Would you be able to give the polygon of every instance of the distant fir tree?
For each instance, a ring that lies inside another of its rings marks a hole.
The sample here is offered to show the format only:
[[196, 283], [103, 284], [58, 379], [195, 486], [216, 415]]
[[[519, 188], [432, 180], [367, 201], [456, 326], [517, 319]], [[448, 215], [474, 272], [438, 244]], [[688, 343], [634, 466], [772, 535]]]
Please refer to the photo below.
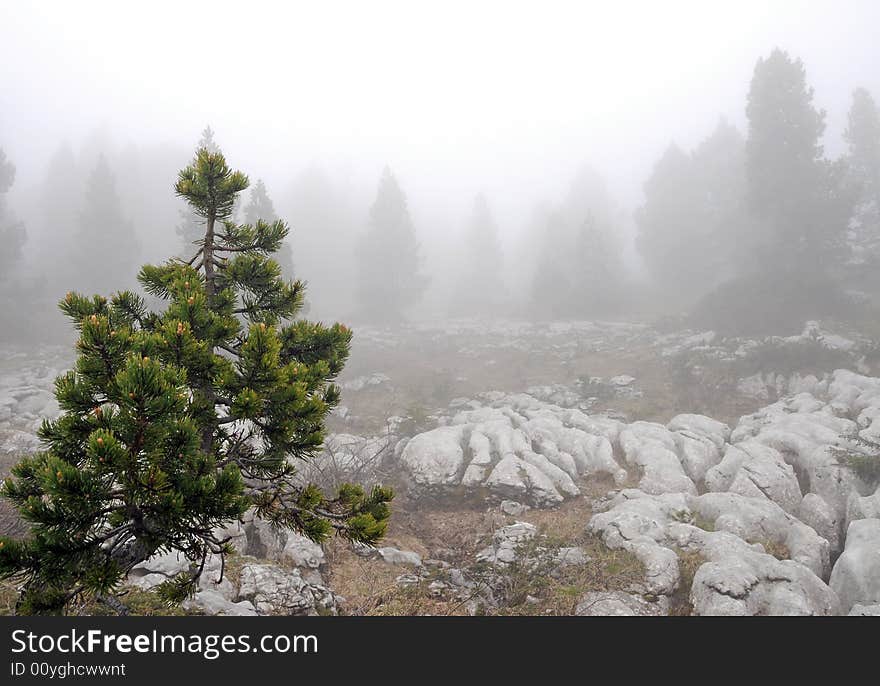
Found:
[[14, 183], [16, 168], [7, 158], [4, 150], [0, 147], [0, 282], [6, 280], [13, 271], [21, 258], [23, 245], [26, 239], [26, 235], [23, 223], [15, 220], [7, 206], [6, 195]]
[[420, 273], [420, 261], [419, 246], [404, 194], [390, 169], [386, 167], [381, 178], [376, 198], [370, 210], [367, 231], [362, 237], [358, 249], [358, 288], [357, 293], [362, 315], [371, 321], [398, 321], [403, 318], [406, 310], [420, 300], [428, 284], [427, 278]]
[[853, 99], [844, 136], [848, 147], [847, 162], [847, 180], [855, 202], [850, 225], [850, 245], [852, 252], [852, 265], [873, 273], [880, 262], [880, 112], [872, 96], [867, 90], [860, 88], [853, 93]]
[[705, 227], [699, 234], [702, 239], [695, 247], [701, 254], [701, 263], [705, 268], [703, 275], [706, 286], [713, 286], [742, 272], [754, 258], [755, 238], [750, 230], [746, 194], [745, 139], [739, 130], [722, 117], [711, 134], [698, 145], [692, 153], [695, 182], [699, 190], [698, 222]]
[[469, 316], [481, 314], [486, 315], [500, 315], [507, 298], [502, 276], [503, 257], [497, 228], [485, 195], [479, 194], [475, 199], [470, 220], [464, 238], [460, 273], [452, 304], [453, 312]]
[[134, 281], [133, 275], [136, 269], [139, 244], [131, 222], [124, 216], [121, 203], [116, 190], [116, 181], [104, 156], [100, 155], [87, 183], [83, 208], [79, 217], [79, 228], [76, 238], [75, 250], [71, 258], [71, 264], [76, 271], [72, 281], [82, 290], [96, 290], [104, 286], [112, 288], [124, 288]]
[[571, 262], [571, 251], [570, 230], [561, 212], [553, 211], [547, 216], [542, 244], [532, 282], [528, 309], [534, 317], [543, 320], [569, 318], [575, 310], [575, 294], [571, 271], [568, 266]]
[[[183, 243], [181, 255], [191, 254], [193, 245], [204, 237], [204, 221], [189, 206], [185, 206], [179, 211], [180, 221], [175, 230]], [[207, 150], [211, 153], [217, 153], [221, 152], [219, 145], [215, 141], [213, 129], [208, 124], [202, 132], [195, 150]]]
[[602, 226], [594, 216], [589, 215], [582, 223], [577, 235], [572, 255], [575, 261], [575, 267], [572, 277], [572, 310], [575, 315], [585, 318], [592, 318], [612, 315], [619, 311], [623, 304], [624, 295], [622, 292], [624, 287], [623, 268], [619, 252], [609, 229]]
[[584, 165], [576, 174], [562, 208], [562, 213], [568, 228], [572, 233], [568, 238], [568, 259], [559, 267], [568, 269], [573, 290], [572, 297], [572, 315], [582, 318], [592, 318], [611, 315], [620, 311], [626, 298], [627, 279], [622, 257], [622, 242], [619, 235], [620, 217], [603, 177], [591, 167]]
[[[322, 317], [334, 318], [340, 313], [351, 313], [356, 306], [354, 296], [359, 275], [356, 266], [356, 249], [340, 250], [340, 246], [357, 245], [363, 219], [358, 217], [353, 209], [351, 198], [342, 183], [332, 181], [324, 170], [313, 164], [297, 175], [286, 197], [287, 216], [293, 229], [289, 241], [297, 258], [297, 275], [310, 284], [309, 303]], [[326, 269], [329, 264], [334, 266], [333, 270]]]
[[[243, 218], [245, 224], [254, 225], [259, 221], [270, 223], [277, 221], [278, 217], [271, 199], [262, 180], [258, 180], [251, 190], [248, 203], [243, 208]], [[294, 268], [290, 243], [286, 240], [281, 243], [276, 259], [281, 267], [283, 277], [291, 281], [294, 277]]]
[[638, 229], [637, 246], [652, 279], [655, 297], [672, 309], [687, 307], [722, 282], [736, 275], [755, 255], [754, 236], [747, 230], [750, 224], [745, 212], [746, 194], [744, 141], [737, 129], [722, 119], [710, 136], [700, 143], [692, 153], [687, 153], [675, 144], [671, 145], [656, 164], [644, 186], [645, 201], [636, 211], [635, 218]]
[[821, 138], [825, 130], [825, 111], [815, 108], [813, 89], [807, 85], [804, 66], [800, 59], [793, 59], [784, 51], [776, 49], [768, 57], [758, 60], [751, 83], [746, 111], [749, 124], [746, 145], [746, 162], [749, 208], [766, 233], [764, 260], [768, 269], [805, 274], [824, 272], [841, 257], [850, 206], [842, 185], [842, 167], [825, 159]]
[[83, 196], [88, 172], [80, 168], [69, 144], [64, 143], [55, 151], [50, 159], [46, 176], [39, 193], [46, 200], [40, 204], [42, 212], [40, 234], [50, 239], [43, 243], [40, 258], [60, 266], [56, 273], [48, 274], [50, 289], [57, 293], [63, 293], [70, 285], [73, 276], [69, 263], [71, 255], [76, 255], [79, 249], [76, 242], [79, 226], [79, 216], [82, 210]]
[[728, 334], [756, 336], [788, 335], [802, 331], [805, 320], [846, 317], [853, 314], [853, 301], [844, 290], [849, 277], [847, 235], [854, 200], [846, 178], [845, 161], [827, 159], [821, 141], [825, 128], [825, 113], [814, 105], [812, 88], [808, 86], [803, 62], [776, 48], [767, 58], [758, 59], [750, 86], [747, 105], [748, 132], [745, 143], [745, 228], [736, 239], [743, 245], [739, 276], [721, 284], [692, 310], [689, 325]]
[[383, 535], [389, 514], [390, 490], [377, 486], [369, 492], [348, 483], [329, 495], [297, 478], [296, 462], [313, 458], [324, 440], [324, 417], [339, 401], [339, 388], [333, 384], [349, 354], [350, 329], [295, 320], [304, 293], [301, 282], [284, 282], [272, 256], [288, 233], [283, 221], [238, 225], [229, 220], [236, 196], [249, 186], [247, 176], [229, 168], [222, 154], [203, 149], [179, 175], [175, 190], [204, 221], [205, 233], [189, 262], [173, 259], [161, 266], [143, 266], [138, 279], [148, 293], [167, 301], [167, 309], [151, 313], [140, 296], [126, 290], [108, 298], [69, 292], [60, 305], [80, 333], [76, 367], [56, 380], [56, 395], [63, 414], [39, 429], [45, 450], [20, 461], [2, 487], [31, 529], [24, 540], [0, 536], [0, 576], [20, 583], [19, 614], [59, 614], [75, 599], [94, 597], [112, 606], [120, 601], [114, 595], [133, 567], [159, 553], [175, 550], [192, 562], [190, 570], [160, 585], [157, 591], [166, 602], [177, 603], [194, 592], [209, 554], [225, 557], [232, 548], [222, 529], [249, 509], [276, 526], [296, 530], [321, 543], [333, 534], [370, 545]]
[[695, 208], [699, 206], [699, 191], [697, 186], [691, 157], [676, 144], [671, 144], [656, 163], [644, 186], [645, 201], [637, 210], [635, 216], [638, 229], [637, 246], [653, 283], [661, 292], [657, 294], [665, 302], [679, 306], [688, 300], [700, 275], [694, 274], [693, 255], [690, 242], [697, 227], [695, 220]]

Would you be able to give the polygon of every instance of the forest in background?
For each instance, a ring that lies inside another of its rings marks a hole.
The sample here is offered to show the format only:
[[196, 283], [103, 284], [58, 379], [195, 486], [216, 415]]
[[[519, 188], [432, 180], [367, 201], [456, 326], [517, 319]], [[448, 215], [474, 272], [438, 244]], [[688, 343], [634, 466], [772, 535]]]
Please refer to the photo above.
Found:
[[[876, 274], [880, 248], [880, 116], [871, 92], [854, 84], [840, 156], [827, 155], [826, 113], [817, 105], [802, 61], [779, 49], [757, 61], [744, 106], [748, 126], [743, 132], [722, 117], [704, 140], [689, 150], [672, 142], [654, 164], [637, 207], [625, 207], [609, 190], [600, 170], [585, 163], [556, 201], [539, 202], [517, 226], [500, 226], [492, 210], [496, 199], [475, 188], [472, 200], [455, 199], [471, 209], [438, 230], [438, 218], [407, 201], [407, 181], [386, 166], [370, 186], [314, 162], [300, 169], [294, 151], [287, 151], [291, 169], [287, 182], [272, 188], [258, 178], [234, 211], [235, 220], [246, 223], [283, 217], [292, 231], [279, 257], [285, 275], [306, 280], [309, 317], [375, 324], [458, 317], [520, 318], [533, 320], [588, 319], [655, 320], [666, 317], [697, 327], [747, 335], [797, 333], [806, 319], [864, 319], [872, 316], [878, 286]], [[0, 154], [0, 335], [5, 340], [63, 340], [64, 326], [53, 305], [69, 290], [102, 294], [133, 287], [140, 264], [188, 254], [203, 228], [169, 189], [175, 170], [193, 156], [190, 150], [130, 142], [122, 146], [100, 130], [83, 142], [59, 144], [40, 179], [25, 185], [17, 178], [15, 161]], [[193, 146], [221, 150], [223, 135], [207, 126]]]

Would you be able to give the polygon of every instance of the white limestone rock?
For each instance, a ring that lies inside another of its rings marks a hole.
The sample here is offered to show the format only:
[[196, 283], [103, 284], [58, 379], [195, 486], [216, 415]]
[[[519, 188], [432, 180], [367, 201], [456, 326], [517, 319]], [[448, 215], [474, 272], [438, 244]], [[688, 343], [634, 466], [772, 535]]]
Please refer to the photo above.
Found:
[[243, 566], [240, 572], [240, 583], [238, 593], [238, 600], [249, 600], [260, 614], [287, 615], [337, 614], [335, 595], [323, 586], [306, 582], [298, 569], [288, 570], [276, 565], [249, 563]]
[[578, 604], [575, 610], [575, 616], [666, 616], [668, 612], [668, 602], [650, 602], [640, 596], [622, 591], [595, 591], [586, 594]]
[[880, 604], [868, 605], [855, 604], [847, 615], [849, 616], [880, 616]]
[[477, 553], [476, 560], [495, 566], [503, 567], [512, 563], [523, 554], [523, 546], [533, 540], [537, 534], [537, 527], [527, 522], [518, 521], [513, 524], [500, 528], [493, 536], [491, 545]]
[[182, 604], [183, 608], [190, 611], [194, 610], [210, 616], [254, 616], [258, 614], [252, 603], [246, 600], [235, 602], [230, 601], [217, 591], [204, 590], [199, 592], [192, 598], [187, 600]]
[[844, 612], [849, 612], [854, 605], [872, 605], [880, 603], [880, 519], [871, 518], [852, 521], [848, 527], [844, 551], [835, 563], [830, 579], [829, 584], [839, 595]]
[[464, 468], [464, 452], [461, 445], [466, 427], [462, 425], [440, 427], [415, 436], [406, 445], [400, 459], [417, 487], [432, 488], [453, 486], [460, 484], [460, 476]]
[[416, 568], [422, 567], [422, 560], [420, 555], [412, 551], [405, 551], [392, 547], [382, 547], [377, 549], [380, 558], [388, 564], [408, 566]]
[[539, 507], [548, 507], [563, 502], [563, 497], [556, 489], [550, 478], [533, 465], [513, 455], [507, 455], [494, 468], [485, 483], [491, 491], [505, 498], [530, 501]]
[[765, 542], [783, 546], [789, 551], [791, 560], [801, 563], [819, 577], [826, 577], [829, 569], [830, 549], [829, 542], [817, 534], [813, 529], [787, 513], [775, 503], [766, 498], [752, 498], [733, 493], [709, 493], [688, 499], [689, 508], [705, 521], [711, 522], [716, 530], [727, 531], [749, 542]]
[[699, 434], [711, 440], [721, 453], [725, 446], [729, 439], [731, 431], [729, 426], [719, 421], [704, 415], [692, 414], [679, 414], [668, 423], [666, 428], [670, 431], [682, 431]]

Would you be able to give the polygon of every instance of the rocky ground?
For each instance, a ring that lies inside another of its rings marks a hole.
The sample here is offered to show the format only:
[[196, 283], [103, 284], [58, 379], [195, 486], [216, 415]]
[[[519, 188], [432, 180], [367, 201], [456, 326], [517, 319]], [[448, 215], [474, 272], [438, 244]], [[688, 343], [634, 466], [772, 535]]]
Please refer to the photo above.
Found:
[[[712, 332], [660, 331], [644, 325], [583, 322], [551, 324], [453, 322], [391, 330], [358, 329], [351, 360], [341, 380], [344, 404], [335, 411], [324, 453], [302, 475], [327, 487], [346, 480], [393, 483], [399, 493], [387, 539], [380, 548], [353, 547], [336, 540], [324, 548], [249, 517], [229, 528], [236, 550], [220, 579], [219, 559], [209, 564], [198, 593], [181, 611], [212, 614], [501, 614], [658, 615], [681, 614], [880, 614], [880, 493], [876, 470], [855, 469], [848, 456], [866, 451], [864, 440], [880, 442], [880, 387], [874, 343], [856, 332], [808, 321], [801, 336], [755, 340], [719, 337]], [[34, 433], [42, 417], [58, 413], [51, 394], [53, 378], [73, 361], [68, 349], [43, 347], [0, 351], [0, 456], [5, 470], [20, 453], [39, 447]], [[170, 554], [144, 563], [130, 578], [130, 595], [142, 612], [156, 612], [144, 592], [186, 567], [186, 562]], [[16, 521], [7, 510], [2, 525], [15, 531]]]

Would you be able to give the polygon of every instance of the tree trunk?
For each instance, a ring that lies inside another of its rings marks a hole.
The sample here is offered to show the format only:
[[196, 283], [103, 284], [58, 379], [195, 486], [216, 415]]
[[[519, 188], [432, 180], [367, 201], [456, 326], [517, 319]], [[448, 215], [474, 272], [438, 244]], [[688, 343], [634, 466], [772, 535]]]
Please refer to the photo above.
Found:
[[[209, 308], [213, 307], [215, 293], [213, 254], [215, 216], [213, 212], [207, 216], [206, 229], [203, 250], [203, 265], [205, 272], [205, 282]], [[215, 426], [210, 425], [205, 427], [202, 433], [201, 450], [209, 455], [212, 451]], [[216, 398], [210, 379], [205, 379], [201, 385], [201, 391], [210, 405], [214, 406]], [[212, 353], [217, 352], [213, 348]]]

